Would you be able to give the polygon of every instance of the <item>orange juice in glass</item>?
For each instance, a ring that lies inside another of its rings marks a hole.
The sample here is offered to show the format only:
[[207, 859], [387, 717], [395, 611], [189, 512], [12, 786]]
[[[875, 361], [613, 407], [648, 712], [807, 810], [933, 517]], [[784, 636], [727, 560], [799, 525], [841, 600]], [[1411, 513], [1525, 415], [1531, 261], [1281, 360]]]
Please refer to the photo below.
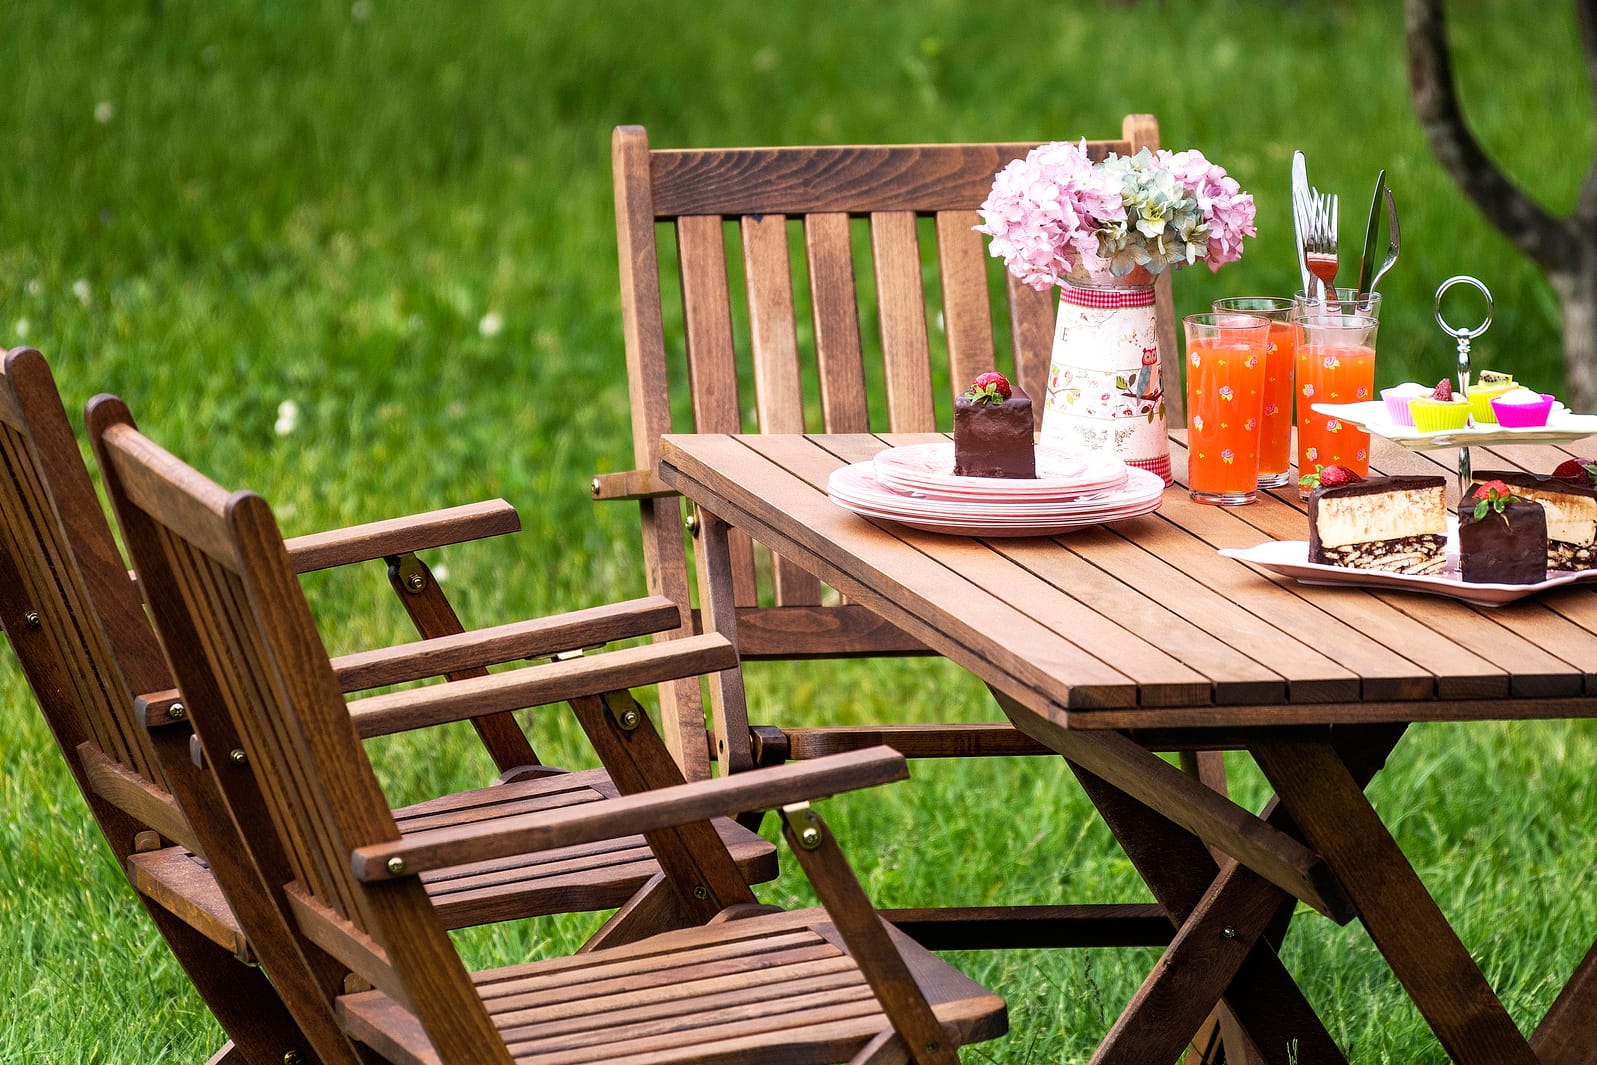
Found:
[[[1298, 458], [1300, 475], [1313, 472], [1317, 466], [1341, 465], [1364, 477], [1368, 472], [1370, 436], [1340, 418], [1312, 411], [1313, 404], [1345, 404], [1367, 402], [1374, 398], [1375, 352], [1378, 319], [1363, 314], [1311, 313], [1298, 319], [1297, 386]], [[1309, 492], [1300, 488], [1300, 494], [1306, 498]]]
[[1213, 313], [1185, 317], [1188, 426], [1188, 489], [1194, 501], [1220, 505], [1237, 505], [1254, 502], [1256, 496], [1262, 408], [1267, 372], [1267, 353], [1271, 322], [1266, 318], [1247, 314]]
[[1294, 322], [1294, 300], [1286, 297], [1232, 297], [1214, 300], [1211, 308], [1218, 313], [1242, 313], [1268, 318], [1271, 324], [1266, 360], [1266, 376], [1260, 426], [1260, 444], [1257, 485], [1262, 488], [1281, 487], [1291, 483], [1293, 403], [1293, 380], [1296, 362], [1297, 328]]

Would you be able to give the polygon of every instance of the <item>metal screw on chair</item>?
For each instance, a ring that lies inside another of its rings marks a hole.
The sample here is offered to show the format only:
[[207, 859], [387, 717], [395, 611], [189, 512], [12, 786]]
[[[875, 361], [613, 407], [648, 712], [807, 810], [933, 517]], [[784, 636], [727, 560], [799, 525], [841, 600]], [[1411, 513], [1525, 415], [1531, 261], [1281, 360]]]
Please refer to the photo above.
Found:
[[811, 825], [806, 827], [800, 832], [799, 837], [801, 845], [808, 849], [813, 849], [819, 847], [821, 840], [821, 833], [818, 827]]
[[696, 538], [699, 535], [701, 524], [700, 518], [696, 509], [686, 516], [683, 523], [686, 530], [691, 536]]
[[924, 1046], [924, 1052], [928, 1054], [936, 1054], [940, 1052], [940, 1044], [935, 1040], [928, 1040]]
[[241, 766], [247, 763], [247, 757], [245, 751], [241, 748], [235, 748], [230, 751], [228, 756], [229, 760], [233, 765]]
[[303, 1056], [297, 1051], [290, 1051], [284, 1054], [283, 1061], [283, 1065], [303, 1065]]
[[183, 718], [186, 713], [186, 706], [181, 702], [173, 702], [168, 708], [167, 713], [168, 717], [173, 720], [178, 720]]
[[629, 709], [622, 712], [619, 718], [619, 723], [622, 728], [629, 731], [637, 728], [640, 723], [641, 719], [638, 711], [634, 709]]
[[393, 857], [388, 860], [386, 867], [389, 874], [396, 877], [404, 875], [406, 867], [403, 859], [399, 857]]
[[1236, 928], [1232, 926], [1227, 926], [1222, 929], [1222, 937], [1228, 940], [1236, 938], [1237, 934]]
[[406, 578], [407, 587], [412, 591], [421, 591], [426, 585], [426, 579], [421, 573], [413, 573]]
[[40, 615], [35, 611], [29, 611], [25, 612], [24, 619], [26, 627], [33, 629], [38, 629], [41, 625]]
[[702, 885], [695, 885], [692, 893], [695, 899], [700, 900], [705, 900], [708, 896], [708, 890]]

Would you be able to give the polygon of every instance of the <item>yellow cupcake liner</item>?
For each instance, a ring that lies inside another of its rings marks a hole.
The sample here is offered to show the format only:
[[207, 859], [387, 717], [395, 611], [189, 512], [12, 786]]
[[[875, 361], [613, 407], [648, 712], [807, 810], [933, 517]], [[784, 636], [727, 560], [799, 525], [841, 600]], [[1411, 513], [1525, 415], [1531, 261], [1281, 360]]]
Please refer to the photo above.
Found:
[[1496, 413], [1491, 404], [1491, 399], [1501, 396], [1519, 387], [1512, 380], [1504, 383], [1472, 384], [1467, 397], [1471, 412], [1477, 424], [1498, 424], [1498, 419]]
[[1419, 398], [1410, 401], [1410, 410], [1416, 429], [1423, 432], [1458, 429], [1465, 427], [1472, 405], [1463, 401], [1443, 402], [1426, 398]]

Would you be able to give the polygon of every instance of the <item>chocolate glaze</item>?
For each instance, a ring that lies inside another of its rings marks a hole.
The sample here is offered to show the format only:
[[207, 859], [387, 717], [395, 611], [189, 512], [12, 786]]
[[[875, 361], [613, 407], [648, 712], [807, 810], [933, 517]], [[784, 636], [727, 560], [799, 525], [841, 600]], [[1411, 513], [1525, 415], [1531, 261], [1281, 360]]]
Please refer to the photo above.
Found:
[[1012, 386], [1011, 396], [999, 405], [985, 401], [973, 402], [961, 394], [954, 399], [954, 431], [955, 475], [963, 476], [1015, 478], [1036, 478], [1032, 401], [1020, 388]]
[[1472, 483], [1478, 484], [1493, 480], [1500, 480], [1507, 484], [1534, 489], [1546, 494], [1564, 494], [1575, 497], [1597, 498], [1597, 488], [1560, 478], [1517, 470], [1502, 470], [1482, 471], [1476, 470], [1471, 473]]
[[[1445, 492], [1446, 480], [1440, 476], [1374, 476], [1350, 484], [1327, 488], [1316, 488], [1311, 494], [1309, 502], [1309, 546], [1308, 561], [1313, 564], [1334, 565], [1339, 563], [1326, 556], [1319, 534], [1318, 512], [1321, 499], [1327, 496], [1349, 497], [1441, 488]], [[1420, 530], [1427, 533], [1435, 530]]]
[[1472, 583], [1531, 584], [1546, 581], [1547, 537], [1545, 513], [1539, 503], [1521, 501], [1509, 504], [1501, 515], [1489, 509], [1479, 522], [1474, 519], [1475, 502], [1465, 501], [1458, 507], [1461, 575], [1464, 581]]

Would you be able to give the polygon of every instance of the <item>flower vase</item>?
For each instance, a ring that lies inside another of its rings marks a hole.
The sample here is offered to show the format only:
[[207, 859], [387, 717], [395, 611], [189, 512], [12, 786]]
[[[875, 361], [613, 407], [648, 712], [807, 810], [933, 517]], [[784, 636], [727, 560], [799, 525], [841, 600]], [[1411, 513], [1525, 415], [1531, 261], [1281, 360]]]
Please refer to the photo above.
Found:
[[1078, 270], [1060, 281], [1060, 297], [1040, 440], [1068, 450], [1083, 450], [1109, 455], [1161, 476], [1167, 486], [1173, 483], [1161, 376], [1153, 276], [1140, 267], [1124, 277], [1114, 277], [1106, 270]]

